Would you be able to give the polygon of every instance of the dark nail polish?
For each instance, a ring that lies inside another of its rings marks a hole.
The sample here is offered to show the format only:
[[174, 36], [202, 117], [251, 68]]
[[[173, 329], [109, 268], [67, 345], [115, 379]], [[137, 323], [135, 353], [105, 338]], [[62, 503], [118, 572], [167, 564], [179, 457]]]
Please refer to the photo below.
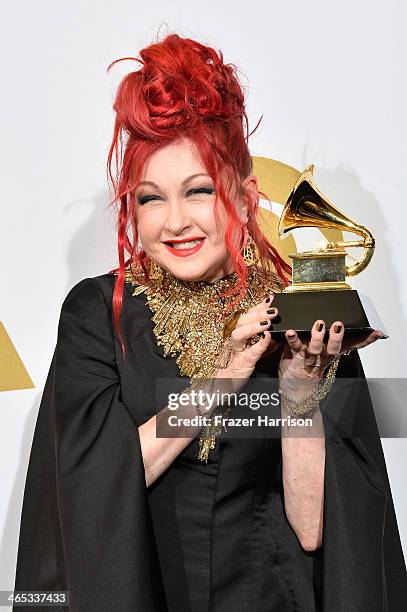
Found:
[[265, 299], [266, 303], [270, 302], [270, 297], [268, 297]]
[[335, 324], [334, 329], [335, 333], [340, 333], [342, 330], [342, 325], [340, 324], [336, 325]]
[[322, 331], [322, 330], [324, 326], [324, 324], [323, 323], [319, 323], [317, 327], [317, 330], [318, 332]]
[[259, 337], [264, 338], [265, 336], [264, 332], [260, 332], [258, 335]]
[[276, 310], [277, 309], [273, 307], [273, 308], [268, 309], [267, 312], [269, 314], [275, 314]]
[[381, 339], [388, 339], [389, 337], [389, 335], [384, 335], [379, 338]]
[[270, 322], [267, 320], [263, 321], [262, 322], [261, 320], [260, 325], [266, 325]]

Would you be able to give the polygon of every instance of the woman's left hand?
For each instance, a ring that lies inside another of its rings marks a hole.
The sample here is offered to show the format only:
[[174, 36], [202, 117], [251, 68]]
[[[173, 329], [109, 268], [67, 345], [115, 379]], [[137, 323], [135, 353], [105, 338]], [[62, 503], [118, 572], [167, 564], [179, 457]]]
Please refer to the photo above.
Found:
[[344, 332], [344, 324], [340, 321], [333, 322], [330, 328], [328, 342], [324, 344], [325, 324], [324, 320], [317, 320], [314, 324], [311, 331], [311, 339], [307, 341], [302, 341], [294, 330], [287, 330], [285, 335], [287, 342], [282, 353], [279, 365], [279, 379], [285, 378], [321, 379], [327, 366], [331, 363], [336, 356], [351, 350], [362, 348], [371, 344], [386, 335], [381, 330], [375, 330], [366, 337], [361, 339], [349, 338], [343, 340]]

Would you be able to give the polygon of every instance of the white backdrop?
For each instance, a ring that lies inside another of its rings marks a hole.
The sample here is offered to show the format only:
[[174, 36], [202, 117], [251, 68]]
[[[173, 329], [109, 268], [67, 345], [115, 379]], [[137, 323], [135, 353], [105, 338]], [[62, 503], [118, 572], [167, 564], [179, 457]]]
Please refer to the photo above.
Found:
[[[301, 170], [309, 163], [316, 163], [315, 182], [330, 199], [374, 233], [378, 245], [371, 265], [351, 284], [372, 297], [391, 338], [360, 351], [367, 377], [405, 377], [405, 356], [407, 284], [404, 260], [406, 222], [404, 184], [406, 153], [405, 25], [407, 13], [402, 1], [298, 0], [285, 3], [272, 0], [223, 0], [208, 6], [192, 1], [156, 0], [152, 4], [130, 1], [44, 0], [40, 3], [18, 2], [2, 10], [1, 38], [1, 171], [2, 175], [1, 252], [2, 298], [0, 316], [34, 382], [36, 389], [1, 393], [0, 398], [1, 457], [0, 554], [0, 589], [13, 589], [19, 523], [26, 470], [38, 406], [54, 348], [61, 304], [68, 290], [82, 278], [102, 274], [116, 265], [114, 217], [107, 207], [105, 164], [113, 126], [112, 100], [118, 82], [123, 73], [140, 68], [137, 62], [122, 62], [108, 75], [105, 68], [116, 58], [134, 55], [151, 41], [162, 23], [161, 32], [173, 31], [222, 49], [225, 61], [235, 63], [247, 75], [249, 121], [253, 130], [261, 114], [265, 117], [250, 143], [251, 154], [276, 158]], [[403, 475], [407, 454], [406, 439], [382, 439], [404, 550], [407, 546], [407, 500]]]

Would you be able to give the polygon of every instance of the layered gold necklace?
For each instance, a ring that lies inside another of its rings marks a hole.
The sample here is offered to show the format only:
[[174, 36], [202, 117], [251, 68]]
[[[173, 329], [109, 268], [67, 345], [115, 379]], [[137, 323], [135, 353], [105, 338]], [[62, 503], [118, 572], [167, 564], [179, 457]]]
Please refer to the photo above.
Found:
[[[184, 281], [177, 278], [150, 258], [146, 258], [145, 264], [150, 276], [148, 282], [139, 263], [130, 264], [126, 269], [125, 281], [132, 284], [134, 296], [145, 293], [147, 297], [146, 303], [154, 315], [150, 318], [155, 325], [153, 331], [158, 345], [162, 346], [164, 355], [175, 358], [181, 375], [194, 379], [208, 379], [216, 369], [215, 363], [224, 346], [224, 331], [231, 315], [224, 317], [231, 302], [236, 299], [236, 294], [224, 297], [219, 295], [235, 286], [239, 279], [236, 273], [230, 274], [214, 282], [200, 281]], [[247, 290], [243, 298], [236, 303], [232, 315], [237, 311], [244, 312], [260, 302], [272, 291], [281, 292], [284, 286], [277, 274], [257, 265], [250, 265], [248, 269]], [[200, 449], [199, 458], [207, 461], [209, 449], [214, 447], [214, 435], [221, 433], [210, 426], [205, 428], [200, 440]]]
[[[126, 269], [125, 280], [133, 285], [133, 296], [145, 292], [148, 305], [153, 314], [151, 319], [154, 324], [153, 332], [159, 345], [163, 346], [164, 356], [175, 357], [181, 376], [187, 376], [191, 378], [207, 378], [214, 366], [216, 360], [223, 347], [223, 333], [226, 320], [224, 316], [229, 304], [236, 296], [218, 297], [223, 293], [235, 286], [238, 280], [237, 274], [233, 273], [212, 283], [204, 281], [184, 281], [177, 278], [150, 259], [146, 266], [150, 273], [151, 268], [150, 282], [146, 283], [141, 268], [133, 264]], [[246, 294], [235, 306], [234, 311], [241, 309], [245, 311], [264, 299], [270, 291], [281, 292], [283, 285], [277, 275], [258, 266], [249, 266], [248, 271], [248, 286]]]

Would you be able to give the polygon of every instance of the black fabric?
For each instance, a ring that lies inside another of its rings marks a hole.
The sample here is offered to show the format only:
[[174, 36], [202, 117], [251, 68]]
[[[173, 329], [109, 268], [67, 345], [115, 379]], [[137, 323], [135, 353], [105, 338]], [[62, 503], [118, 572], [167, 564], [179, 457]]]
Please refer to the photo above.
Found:
[[[406, 609], [407, 577], [387, 473], [379, 435], [362, 438], [327, 438], [323, 544], [316, 552], [304, 551], [285, 516], [282, 482], [281, 441], [277, 438], [220, 438], [207, 464], [196, 460], [198, 439], [193, 440], [150, 488], [146, 488], [138, 427], [157, 412], [155, 378], [180, 377], [176, 360], [164, 357], [152, 331], [151, 313], [142, 294], [133, 298], [130, 285], [125, 285], [122, 321], [123, 336], [127, 339], [128, 357], [125, 362], [112, 325], [111, 302], [114, 277], [108, 274], [79, 282], [68, 294], [62, 307], [57, 342], [38, 415], [29, 462], [22, 510], [15, 590], [69, 590], [71, 612], [286, 612], [341, 611], [396, 612]], [[368, 423], [377, 430], [368, 390], [348, 399], [355, 426]], [[357, 352], [341, 359], [337, 377], [365, 377]], [[260, 360], [253, 376], [275, 375], [276, 361]], [[328, 409], [323, 416], [328, 427], [330, 417]], [[364, 401], [364, 411], [355, 409]], [[36, 611], [49, 608], [25, 607]], [[58, 612], [68, 608], [54, 607]]]

